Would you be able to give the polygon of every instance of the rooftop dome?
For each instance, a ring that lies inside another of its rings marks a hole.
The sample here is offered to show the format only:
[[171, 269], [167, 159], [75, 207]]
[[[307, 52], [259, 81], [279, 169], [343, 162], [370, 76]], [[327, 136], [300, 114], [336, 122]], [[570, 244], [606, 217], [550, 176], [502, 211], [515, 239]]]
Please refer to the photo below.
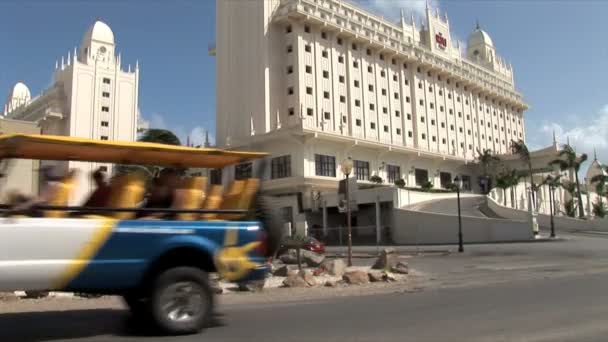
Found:
[[110, 27], [105, 23], [97, 19], [89, 29], [88, 29], [83, 38], [83, 45], [88, 45], [84, 42], [88, 42], [93, 40], [114, 45], [114, 35]]
[[25, 84], [21, 82], [17, 82], [13, 88], [12, 92], [9, 96], [10, 99], [25, 99], [29, 100], [31, 98], [31, 94], [29, 89]]
[[494, 46], [492, 40], [487, 32], [486, 32], [482, 30], [478, 27], [477, 29], [470, 34], [468, 40], [468, 44], [469, 46], [473, 46], [485, 44], [490, 46], [492, 47]]

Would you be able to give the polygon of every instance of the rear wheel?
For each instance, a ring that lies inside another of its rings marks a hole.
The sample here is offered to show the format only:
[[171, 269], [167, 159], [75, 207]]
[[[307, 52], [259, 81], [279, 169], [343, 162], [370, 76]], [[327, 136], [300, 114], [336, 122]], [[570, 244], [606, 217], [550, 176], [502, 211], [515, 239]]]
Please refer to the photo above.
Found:
[[213, 297], [207, 273], [197, 268], [191, 267], [177, 267], [166, 270], [157, 277], [153, 286], [149, 304], [150, 313], [154, 323], [162, 332], [170, 334], [184, 334], [195, 333], [203, 329], [210, 320], [213, 309]]

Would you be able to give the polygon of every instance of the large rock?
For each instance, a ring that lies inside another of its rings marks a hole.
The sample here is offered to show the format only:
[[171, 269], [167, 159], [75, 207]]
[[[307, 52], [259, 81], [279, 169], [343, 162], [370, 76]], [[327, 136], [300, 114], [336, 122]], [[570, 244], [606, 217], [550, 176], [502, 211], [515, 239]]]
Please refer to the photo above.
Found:
[[327, 287], [337, 287], [337, 281], [332, 280], [328, 280], [326, 281], [324, 286]]
[[407, 263], [403, 262], [400, 261], [391, 267], [391, 271], [395, 273], [404, 274], [408, 274], [409, 272], [409, 267]]
[[254, 281], [251, 281], [238, 283], [238, 287], [239, 291], [243, 291], [258, 292], [263, 290], [265, 284], [265, 280], [258, 280]]
[[369, 281], [372, 282], [379, 282], [383, 280], [383, 276], [382, 272], [378, 271], [371, 271], [368, 273]]
[[297, 264], [298, 260], [297, 259], [297, 254], [295, 250], [291, 249], [290, 248], [287, 252], [279, 257], [279, 260], [285, 264], [289, 264], [294, 265], [292, 264]]
[[325, 256], [321, 254], [319, 254], [305, 250], [301, 250], [300, 252], [301, 254], [301, 258], [303, 262], [304, 263], [310, 267], [316, 267], [320, 266], [323, 261], [325, 260]]
[[331, 275], [341, 277], [344, 273], [346, 269], [346, 264], [343, 259], [334, 259], [330, 260], [328, 259], [323, 262], [321, 266], [323, 268]]
[[310, 285], [300, 276], [296, 273], [297, 274], [291, 274], [283, 281], [283, 285], [286, 287], [309, 287]]
[[387, 248], [382, 251], [380, 255], [376, 260], [371, 269], [384, 270], [390, 270], [398, 261], [398, 256], [393, 248]]
[[389, 282], [396, 281], [396, 279], [394, 275], [391, 273], [386, 271], [382, 273], [383, 279], [385, 282]]
[[273, 276], [283, 277], [287, 277], [289, 272], [289, 269], [287, 265], [282, 265], [284, 266], [279, 267], [273, 272]]
[[367, 273], [368, 272], [360, 271], [349, 271], [351, 272], [346, 272], [342, 277], [345, 282], [352, 285], [356, 285], [365, 284], [369, 283], [369, 277]]
[[315, 278], [311, 272], [303, 270], [298, 273], [298, 276], [302, 277], [306, 283], [310, 286], [316, 286], [317, 284], [317, 282]]

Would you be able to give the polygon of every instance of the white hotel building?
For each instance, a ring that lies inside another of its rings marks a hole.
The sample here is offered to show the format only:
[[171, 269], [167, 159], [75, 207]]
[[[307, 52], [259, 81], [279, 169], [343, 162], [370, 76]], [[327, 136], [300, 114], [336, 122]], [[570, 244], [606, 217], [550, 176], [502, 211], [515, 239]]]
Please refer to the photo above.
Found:
[[[107, 24], [98, 20], [93, 23], [83, 36], [79, 50], [68, 52], [67, 56], [56, 62], [53, 74], [53, 84], [38, 96], [32, 98], [28, 88], [23, 82], [18, 82], [10, 93], [4, 109], [4, 117], [8, 119], [36, 122], [42, 134], [59, 135], [106, 140], [136, 141], [139, 116], [138, 105], [139, 67], [137, 62], [133, 68], [123, 65], [120, 54], [116, 54], [116, 46], [113, 32]], [[96, 163], [71, 162], [65, 163], [65, 167], [80, 169], [80, 182], [72, 202], [79, 204], [94, 187], [90, 178], [90, 172], [99, 167], [104, 167], [110, 172], [113, 165]]]
[[[348, 156], [355, 160], [354, 176], [364, 185], [374, 175], [380, 176], [386, 184], [402, 178], [410, 188], [431, 181], [436, 189], [445, 187], [456, 174], [464, 175], [467, 189], [477, 189], [478, 168], [473, 163], [478, 150], [490, 149], [499, 154], [510, 153], [511, 140], [525, 139], [523, 113], [528, 107], [515, 87], [513, 71], [509, 63], [499, 56], [489, 35], [478, 27], [469, 35], [466, 48], [452, 40], [448, 18], [428, 8], [423, 25], [403, 15], [398, 23], [388, 21], [344, 0], [269, 0], [245, 1], [217, 0], [217, 142], [219, 146], [267, 151], [274, 156], [263, 187], [271, 193], [296, 198], [300, 210], [306, 210], [321, 193], [335, 193], [341, 175], [339, 163]], [[235, 167], [236, 177], [248, 175], [249, 164]]]

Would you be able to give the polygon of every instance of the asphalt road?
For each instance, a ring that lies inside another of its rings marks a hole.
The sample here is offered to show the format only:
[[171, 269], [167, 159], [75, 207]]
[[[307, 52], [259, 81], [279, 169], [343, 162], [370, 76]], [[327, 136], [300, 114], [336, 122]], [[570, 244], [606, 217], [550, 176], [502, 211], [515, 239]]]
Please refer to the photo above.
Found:
[[64, 311], [61, 305], [46, 312], [0, 313], [0, 341], [238, 341], [503, 341], [605, 341], [608, 331], [605, 319], [608, 315], [608, 298], [605, 294], [608, 281], [608, 238], [604, 235], [563, 235], [567, 240], [556, 242], [480, 245], [465, 246], [465, 254], [434, 254], [408, 259], [411, 266], [428, 274], [430, 281], [418, 291], [367, 296], [335, 298], [303, 302], [269, 301], [262, 304], [232, 304], [220, 306], [213, 325], [200, 335], [169, 338], [148, 336], [145, 330], [129, 322], [127, 312], [119, 309], [98, 309]]
[[608, 325], [604, 324], [608, 313], [608, 298], [605, 294], [605, 285], [608, 280], [608, 273], [594, 275], [511, 283], [471, 288], [458, 288], [408, 293], [345, 298], [303, 303], [281, 303], [259, 306], [231, 306], [221, 308], [215, 324], [200, 335], [169, 338], [145, 336], [128, 326], [126, 313], [118, 310], [95, 310], [58, 312], [0, 314], [0, 341], [146, 341], [150, 340], [179, 341], [415, 341], [605, 341], [608, 334]]

